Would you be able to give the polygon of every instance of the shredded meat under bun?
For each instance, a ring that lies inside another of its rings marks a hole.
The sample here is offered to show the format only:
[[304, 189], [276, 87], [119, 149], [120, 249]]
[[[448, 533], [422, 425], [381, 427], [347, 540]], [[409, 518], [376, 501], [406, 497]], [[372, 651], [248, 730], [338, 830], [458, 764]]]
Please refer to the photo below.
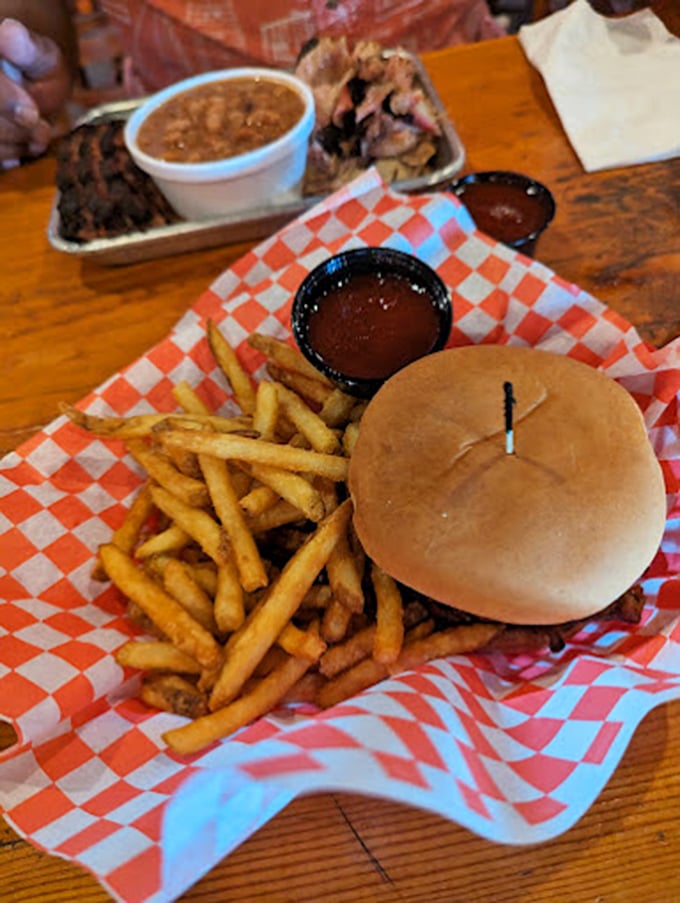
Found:
[[[650, 444], [638, 405], [622, 386], [590, 366], [550, 352], [508, 346], [480, 345], [446, 350], [417, 360], [387, 381], [367, 406], [350, 466], [349, 485], [355, 508], [354, 525], [367, 554], [396, 580], [433, 599], [481, 617], [517, 624], [547, 625], [589, 617], [619, 597], [644, 573], [659, 547], [665, 524], [666, 500], [662, 471]], [[504, 382], [511, 381], [514, 391], [514, 454], [505, 453]]]

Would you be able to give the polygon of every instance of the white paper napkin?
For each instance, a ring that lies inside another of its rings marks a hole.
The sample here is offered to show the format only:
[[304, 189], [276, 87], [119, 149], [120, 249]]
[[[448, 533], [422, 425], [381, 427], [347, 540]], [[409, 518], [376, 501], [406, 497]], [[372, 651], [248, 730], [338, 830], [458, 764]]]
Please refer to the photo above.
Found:
[[591, 171], [666, 159], [680, 155], [680, 40], [672, 35], [652, 11], [644, 10], [622, 18], [608, 18], [595, 12], [586, 0], [576, 0], [572, 4], [540, 21], [520, 28], [519, 40], [529, 60], [541, 73], [569, 140], [586, 170]]

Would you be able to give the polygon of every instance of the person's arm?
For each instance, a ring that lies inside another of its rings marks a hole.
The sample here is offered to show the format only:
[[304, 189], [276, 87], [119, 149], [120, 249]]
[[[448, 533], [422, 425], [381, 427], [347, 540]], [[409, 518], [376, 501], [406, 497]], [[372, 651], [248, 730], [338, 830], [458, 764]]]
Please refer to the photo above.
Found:
[[45, 150], [51, 135], [50, 119], [62, 109], [71, 91], [73, 77], [77, 64], [76, 40], [72, 20], [66, 3], [61, 0], [0, 0], [0, 164], [39, 154]]

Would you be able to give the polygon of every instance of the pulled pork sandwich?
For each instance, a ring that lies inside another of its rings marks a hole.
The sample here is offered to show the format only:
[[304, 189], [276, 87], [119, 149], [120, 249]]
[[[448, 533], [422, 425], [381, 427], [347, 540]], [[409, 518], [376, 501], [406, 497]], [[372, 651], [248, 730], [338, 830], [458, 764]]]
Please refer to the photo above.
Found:
[[[431, 601], [439, 618], [496, 620], [517, 628], [502, 633], [504, 648], [549, 644], [558, 649], [566, 634], [587, 619], [603, 615], [638, 620], [644, 599], [637, 582], [656, 554], [664, 529], [666, 510], [664, 481], [637, 404], [623, 387], [592, 367], [560, 355], [528, 348], [487, 345], [450, 349], [420, 359], [394, 375], [371, 400], [364, 415], [348, 475], [357, 534], [368, 555], [393, 578]], [[508, 425], [506, 385], [512, 386], [512, 424]]]

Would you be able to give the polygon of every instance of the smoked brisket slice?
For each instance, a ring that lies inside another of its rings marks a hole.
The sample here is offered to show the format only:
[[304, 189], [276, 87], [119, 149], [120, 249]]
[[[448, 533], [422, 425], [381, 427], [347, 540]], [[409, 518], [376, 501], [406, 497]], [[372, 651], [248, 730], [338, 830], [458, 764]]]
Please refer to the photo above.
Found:
[[66, 240], [81, 243], [143, 231], [178, 221], [179, 218], [150, 177], [136, 166], [126, 149], [123, 138], [124, 121], [116, 120], [82, 125], [61, 139], [56, 153], [57, 161], [56, 185], [59, 191], [58, 208], [60, 219], [60, 236]]

